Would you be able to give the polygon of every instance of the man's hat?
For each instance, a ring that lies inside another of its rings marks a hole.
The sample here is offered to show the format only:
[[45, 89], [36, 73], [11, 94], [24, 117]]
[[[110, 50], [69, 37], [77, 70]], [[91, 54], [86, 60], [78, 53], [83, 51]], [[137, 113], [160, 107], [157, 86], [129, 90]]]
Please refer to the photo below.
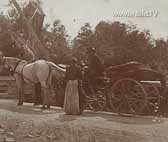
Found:
[[95, 48], [87, 48], [87, 53], [94, 52], [95, 52]]

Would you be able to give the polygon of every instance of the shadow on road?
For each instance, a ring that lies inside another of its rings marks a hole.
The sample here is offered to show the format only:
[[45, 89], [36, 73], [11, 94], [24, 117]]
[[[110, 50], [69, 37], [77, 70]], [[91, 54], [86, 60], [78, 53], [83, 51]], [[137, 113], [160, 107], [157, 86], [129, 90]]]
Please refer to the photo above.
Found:
[[117, 114], [110, 113], [98, 112], [85, 112], [84, 115], [80, 116], [83, 117], [99, 117], [104, 119], [108, 121], [112, 121], [117, 123], [130, 124], [144, 125], [148, 125], [159, 124], [164, 122], [163, 119], [159, 118], [160, 117], [150, 116], [130, 116], [128, 115], [124, 116], [120, 116]]
[[17, 106], [17, 101], [15, 100], [4, 100], [0, 99], [0, 109], [9, 110], [7, 111], [15, 112], [23, 114], [35, 115], [39, 115], [54, 114], [59, 113], [59, 117], [60, 121], [72, 121], [78, 119], [76, 118], [93, 117], [91, 118], [97, 117], [105, 119], [106, 121], [110, 121], [118, 123], [128, 124], [147, 125], [152, 125], [156, 124], [163, 123], [163, 119], [153, 116], [145, 117], [147, 116], [127, 116], [129, 115], [124, 116], [120, 116], [116, 114], [112, 113], [102, 112], [98, 112], [86, 111], [82, 114], [84, 115], [66, 115], [62, 114], [64, 113], [62, 108], [55, 107], [51, 107], [51, 109], [47, 110], [43, 110], [39, 107], [41, 106], [36, 107], [32, 106], [34, 105], [30, 103], [24, 103], [24, 105], [22, 106]]
[[34, 114], [42, 115], [49, 114], [58, 113], [62, 112], [61, 108], [53, 107], [52, 107], [49, 109], [43, 110], [42, 111], [41, 106], [33, 106], [33, 104], [29, 103], [24, 103], [23, 106], [17, 106], [17, 101], [15, 100], [0, 100], [0, 109], [4, 109], [9, 111], [14, 112], [26, 114], [31, 114], [29, 115]]

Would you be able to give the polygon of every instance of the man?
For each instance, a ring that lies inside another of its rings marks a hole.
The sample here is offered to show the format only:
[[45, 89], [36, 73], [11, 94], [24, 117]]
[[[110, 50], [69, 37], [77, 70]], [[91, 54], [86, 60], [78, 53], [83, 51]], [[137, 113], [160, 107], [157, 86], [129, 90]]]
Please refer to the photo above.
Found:
[[98, 77], [102, 76], [104, 69], [103, 64], [101, 60], [96, 53], [95, 48], [89, 48], [87, 49], [88, 61], [88, 71], [89, 77], [93, 84], [94, 83], [95, 83], [97, 77]]

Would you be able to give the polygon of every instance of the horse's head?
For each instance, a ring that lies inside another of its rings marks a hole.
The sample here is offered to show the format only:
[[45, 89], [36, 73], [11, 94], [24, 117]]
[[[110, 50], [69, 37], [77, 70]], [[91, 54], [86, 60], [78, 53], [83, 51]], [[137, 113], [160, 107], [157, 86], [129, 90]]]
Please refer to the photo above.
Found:
[[12, 57], [2, 57], [4, 58], [0, 58], [0, 65], [1, 67], [4, 66], [2, 67], [7, 68], [12, 72], [14, 72], [16, 68], [16, 65], [17, 67], [19, 60], [20, 62], [20, 59]]

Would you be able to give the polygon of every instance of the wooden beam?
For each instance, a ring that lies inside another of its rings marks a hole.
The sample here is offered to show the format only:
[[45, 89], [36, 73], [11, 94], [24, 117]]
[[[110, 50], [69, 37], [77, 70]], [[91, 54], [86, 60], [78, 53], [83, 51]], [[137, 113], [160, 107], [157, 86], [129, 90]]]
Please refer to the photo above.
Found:
[[21, 47], [22, 46], [27, 53], [30, 54], [31, 54], [32, 58], [33, 61], [35, 58], [35, 56], [33, 52], [30, 47], [30, 45], [28, 45], [28, 44], [23, 37], [21, 37], [19, 33], [16, 32], [14, 33], [11, 28], [12, 27], [11, 22], [8, 16], [6, 18], [9, 20], [6, 22], [8, 27], [8, 32], [9, 32], [11, 37], [14, 42], [15, 40], [16, 45], [19, 47]]
[[29, 34], [31, 34], [33, 40], [30, 42], [35, 42], [33, 43], [38, 44], [33, 47], [32, 46], [32, 50], [33, 50], [35, 55], [38, 56], [39, 56], [39, 52], [40, 50], [38, 46], [38, 45], [42, 47], [40, 48], [43, 48], [43, 45], [42, 45], [40, 40], [33, 28], [32, 25], [32, 20], [26, 21], [26, 18], [22, 11], [22, 10], [16, 0], [11, 0], [11, 4], [12, 2], [19, 13], [23, 21], [22, 21], [27, 27]]
[[10, 2], [14, 4], [15, 8], [17, 9], [19, 13], [22, 18], [25, 18], [22, 12], [22, 10], [20, 6], [19, 5], [16, 0], [11, 0]]
[[31, 27], [32, 21], [30, 20], [26, 22], [26, 20], [25, 16], [22, 11], [19, 5], [16, 0], [11, 0], [11, 1], [14, 5], [18, 11], [23, 20], [23, 21], [27, 26], [30, 31], [33, 35], [36, 40], [40, 41], [32, 26]]

